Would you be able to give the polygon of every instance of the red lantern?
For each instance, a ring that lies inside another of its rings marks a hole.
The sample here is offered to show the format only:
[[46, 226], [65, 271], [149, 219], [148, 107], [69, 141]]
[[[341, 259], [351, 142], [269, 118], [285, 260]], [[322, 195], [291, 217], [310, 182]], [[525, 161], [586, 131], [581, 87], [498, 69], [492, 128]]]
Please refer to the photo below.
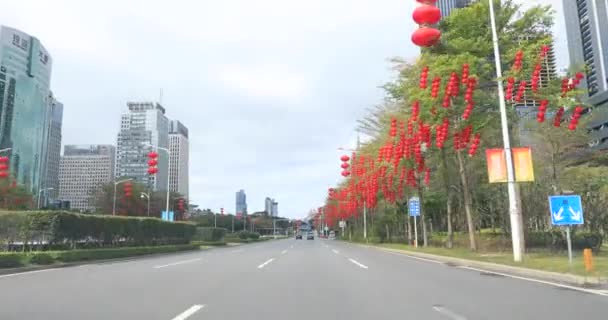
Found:
[[8, 176], [8, 172], [4, 171], [0, 171], [0, 178], [7, 178]]
[[158, 163], [159, 162], [155, 159], [151, 159], [149, 160], [148, 161], [148, 165], [152, 167], [152, 166], [156, 166]]
[[8, 169], [8, 165], [5, 163], [0, 163], [0, 170], [6, 170]]
[[147, 171], [148, 173], [148, 174], [152, 175], [158, 173], [158, 168], [156, 167], [150, 167], [150, 169], [149, 167]]
[[129, 182], [125, 182], [123, 186], [124, 196], [127, 197], [131, 197], [132, 195], [132, 184]]
[[341, 161], [346, 162], [350, 160], [350, 157], [346, 155], [344, 155], [341, 157]]
[[348, 169], [350, 165], [347, 163], [345, 162], [341, 164], [341, 168], [344, 169]]
[[426, 24], [431, 25], [436, 24], [441, 18], [441, 14], [440, 9], [432, 5], [424, 4], [419, 6], [414, 10], [413, 15], [413, 20], [418, 24], [422, 25]]
[[157, 173], [158, 171], [157, 167], [156, 167], [158, 164], [157, 157], [158, 159], [158, 153], [153, 151], [152, 151], [147, 154], [148, 158], [149, 158], [148, 163], [148, 174], [153, 175]]
[[347, 170], [343, 170], [345, 171], [342, 171], [341, 175], [344, 177], [346, 177], [350, 175], [350, 172]]
[[154, 159], [158, 157], [158, 153], [154, 151], [150, 151], [152, 152], [149, 152], [147, 156], [148, 156], [148, 158]]
[[434, 28], [426, 27], [422, 27], [413, 32], [411, 39], [412, 42], [418, 46], [425, 47], [429, 47], [435, 45], [439, 41], [441, 36], [441, 32]]

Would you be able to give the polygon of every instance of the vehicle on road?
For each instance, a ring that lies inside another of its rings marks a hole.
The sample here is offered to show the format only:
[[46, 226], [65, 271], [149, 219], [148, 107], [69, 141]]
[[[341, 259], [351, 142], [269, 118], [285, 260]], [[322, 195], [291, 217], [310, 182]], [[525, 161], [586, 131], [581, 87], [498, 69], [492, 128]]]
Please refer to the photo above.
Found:
[[314, 240], [314, 233], [312, 232], [308, 232], [307, 236], [307, 240]]
[[331, 230], [333, 231], [330, 231], [329, 235], [329, 239], [331, 240], [335, 239], [335, 231]]
[[297, 235], [296, 233], [295, 239], [297, 240], [299, 240], [297, 239], [302, 240], [302, 235], [303, 234], [299, 233]]

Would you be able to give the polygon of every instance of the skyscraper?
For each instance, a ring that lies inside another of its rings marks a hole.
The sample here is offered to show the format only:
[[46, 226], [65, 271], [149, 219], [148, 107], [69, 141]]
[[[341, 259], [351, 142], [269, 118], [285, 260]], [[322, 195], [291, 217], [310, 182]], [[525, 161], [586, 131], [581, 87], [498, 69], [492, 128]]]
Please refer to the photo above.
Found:
[[588, 0], [563, 0], [563, 6], [565, 17], [570, 60], [571, 65], [575, 67], [586, 67], [586, 77], [583, 83], [587, 91], [588, 103], [595, 106], [590, 126], [592, 139], [591, 146], [598, 148], [608, 148], [608, 32], [605, 31], [608, 24], [608, 5], [606, 1]]
[[189, 150], [188, 129], [180, 122], [176, 120], [169, 121], [169, 148], [171, 153], [170, 160], [170, 170], [169, 179], [170, 191], [179, 193], [189, 199]]
[[167, 153], [162, 150], [158, 150], [158, 173], [155, 175], [150, 175], [146, 172], [148, 167], [147, 160], [147, 153], [153, 149], [149, 145], [156, 146], [167, 149], [169, 146], [168, 131], [169, 131], [168, 120], [165, 114], [165, 110], [159, 103], [145, 102], [127, 102], [128, 111], [121, 116], [121, 124], [117, 140], [115, 177], [129, 177], [148, 186], [151, 190], [158, 191], [166, 191], [168, 175], [167, 169], [168, 163]]
[[278, 217], [278, 202], [277, 202], [273, 200], [272, 205], [271, 216], [276, 217]]
[[241, 189], [237, 192], [236, 193], [236, 214], [246, 214], [247, 212], [247, 207], [246, 196], [245, 191]]
[[442, 18], [445, 17], [449, 16], [452, 11], [456, 9], [463, 8], [467, 6], [472, 3], [472, 0], [438, 0], [436, 4], [436, 6], [440, 9]]
[[44, 189], [52, 188], [51, 190], [47, 190], [43, 195], [45, 204], [50, 199], [57, 199], [59, 192], [59, 177], [62, 136], [62, 127], [63, 105], [62, 103], [53, 98], [50, 105], [51, 112], [47, 148], [47, 158], [46, 165], [44, 169], [45, 173], [42, 185]]
[[115, 146], [110, 145], [66, 145], [64, 148], [64, 154], [61, 158], [59, 173], [59, 199], [65, 201], [70, 201], [71, 208], [84, 211], [95, 211], [94, 201], [95, 196], [102, 186], [112, 181], [114, 177]]
[[47, 144], [56, 138], [50, 139], [51, 120], [60, 108], [53, 110], [53, 105], [57, 106], [50, 91], [50, 84], [52, 65], [52, 60], [49, 53], [42, 45], [38, 39], [16, 29], [3, 26], [0, 29], [0, 148], [13, 148], [10, 152], [10, 173], [17, 183], [23, 185], [35, 194], [39, 193], [45, 179], [47, 163], [49, 160]]
[[272, 215], [272, 203], [275, 201], [269, 197], [266, 197], [265, 200], [265, 210], [264, 210], [268, 215]]

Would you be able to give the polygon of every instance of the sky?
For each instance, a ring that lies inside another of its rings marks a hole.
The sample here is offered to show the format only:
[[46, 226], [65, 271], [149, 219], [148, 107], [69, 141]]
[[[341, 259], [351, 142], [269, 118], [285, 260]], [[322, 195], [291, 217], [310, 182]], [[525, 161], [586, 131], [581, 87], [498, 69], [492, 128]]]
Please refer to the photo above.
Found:
[[[21, 0], [0, 2], [0, 24], [16, 28], [39, 38], [53, 57], [52, 91], [64, 103], [63, 144], [115, 144], [121, 113], [126, 112], [126, 101], [160, 101], [160, 93], [169, 118], [179, 120], [190, 129], [190, 201], [203, 207], [234, 213], [236, 190], [246, 190], [249, 213], [264, 210], [264, 198], [268, 196], [279, 202], [279, 216], [302, 217], [311, 209], [322, 205], [328, 188], [340, 182], [340, 147], [354, 147], [356, 139], [356, 121], [365, 115], [366, 109], [382, 102], [384, 94], [379, 87], [395, 77], [388, 60], [393, 57], [415, 58], [419, 51], [409, 40], [415, 26], [411, 17], [415, 0], [172, 0], [116, 0], [94, 1], [70, 0]], [[557, 37], [558, 66], [567, 66], [566, 40]], [[564, 35], [560, 0], [536, 0], [536, 2], [558, 5], [556, 34]]]

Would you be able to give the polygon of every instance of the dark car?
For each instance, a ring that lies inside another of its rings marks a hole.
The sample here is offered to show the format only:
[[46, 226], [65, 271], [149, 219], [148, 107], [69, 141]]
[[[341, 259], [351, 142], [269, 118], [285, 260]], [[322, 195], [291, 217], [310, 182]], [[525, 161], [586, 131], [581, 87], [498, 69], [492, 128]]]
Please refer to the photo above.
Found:
[[310, 231], [307, 235], [307, 240], [314, 240], [314, 234], [311, 232]]
[[295, 239], [298, 240], [298, 239], [301, 240], [302, 238], [302, 234], [300, 233], [301, 234], [296, 234], [296, 235]]

